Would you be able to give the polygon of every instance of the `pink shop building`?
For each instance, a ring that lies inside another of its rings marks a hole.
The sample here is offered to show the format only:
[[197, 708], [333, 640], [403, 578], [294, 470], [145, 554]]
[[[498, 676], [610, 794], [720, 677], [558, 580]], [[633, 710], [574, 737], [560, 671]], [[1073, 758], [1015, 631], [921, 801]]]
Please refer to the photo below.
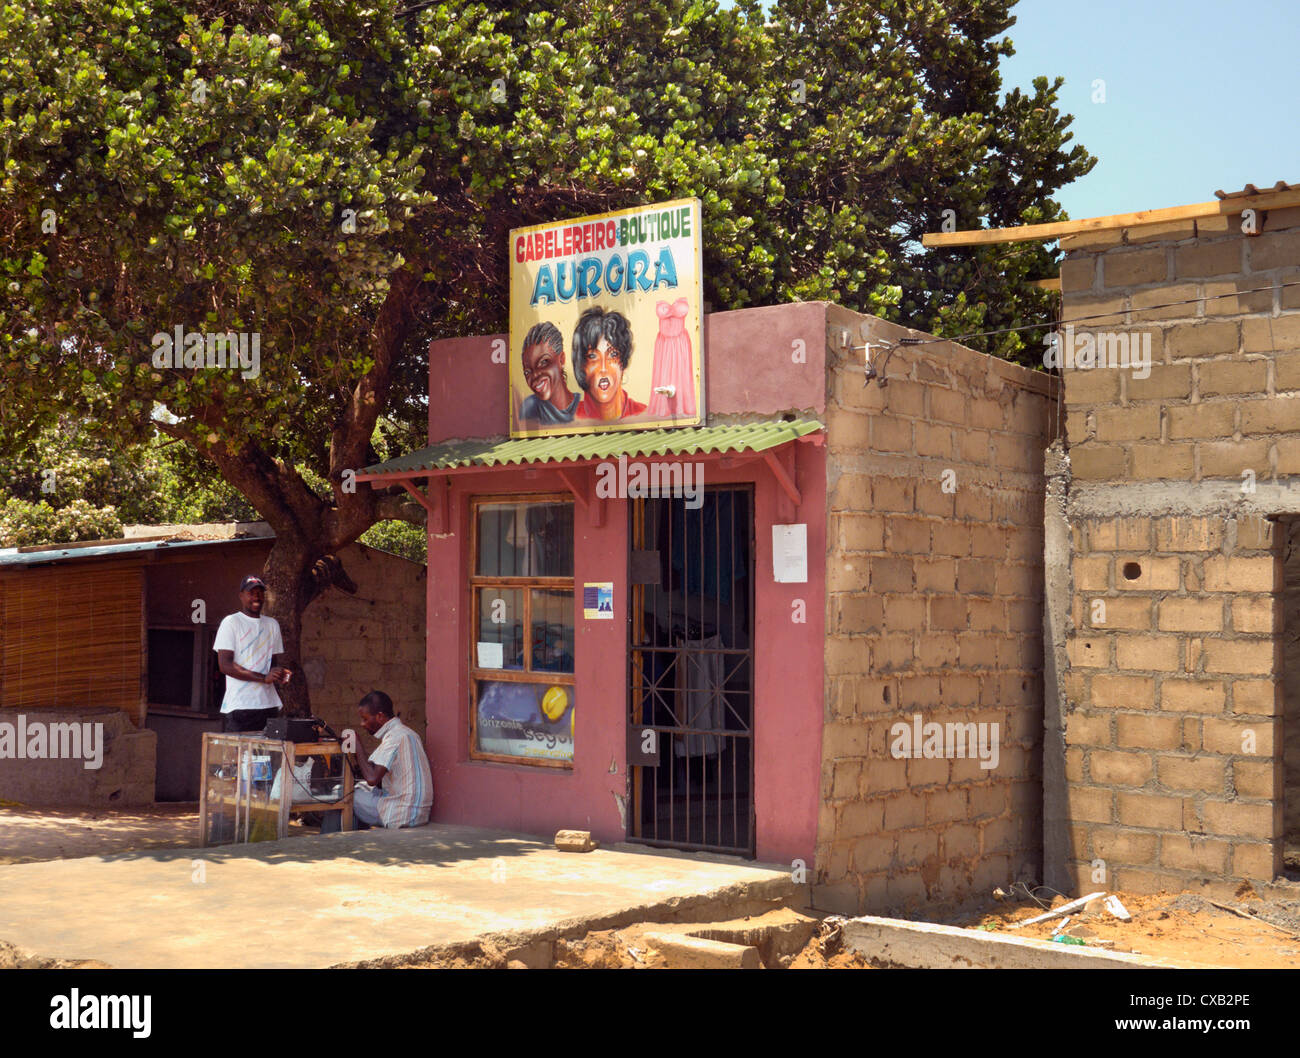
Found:
[[[1051, 432], [1052, 392], [1045, 376], [951, 345], [897, 346], [910, 331], [821, 302], [708, 314], [702, 325], [703, 423], [693, 427], [513, 438], [504, 335], [434, 341], [430, 348], [429, 446], [358, 474], [376, 488], [405, 487], [428, 508], [426, 738], [436, 789], [433, 820], [551, 835], [560, 828], [588, 829], [601, 840], [737, 854], [773, 863], [804, 862], [824, 907], [883, 908], [925, 896], [958, 899], [971, 887], [1004, 882], [1041, 856], [1038, 794], [1042, 715], [1042, 453]], [[997, 720], [1005, 733], [997, 769], [971, 761], [900, 760], [890, 754], [890, 726], [923, 713], [926, 719]], [[887, 386], [866, 382], [863, 346], [870, 341], [897, 347], [882, 366]]]

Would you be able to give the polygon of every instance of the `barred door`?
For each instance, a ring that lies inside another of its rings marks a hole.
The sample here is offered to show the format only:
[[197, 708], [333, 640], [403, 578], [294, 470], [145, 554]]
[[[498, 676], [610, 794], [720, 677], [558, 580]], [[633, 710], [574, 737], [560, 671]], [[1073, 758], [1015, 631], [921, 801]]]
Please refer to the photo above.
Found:
[[753, 670], [754, 584], [753, 493], [747, 485], [697, 491], [694, 507], [683, 498], [645, 499], [633, 502], [629, 565], [630, 583], [628, 763], [632, 770], [630, 840], [658, 846], [754, 855], [753, 757]]

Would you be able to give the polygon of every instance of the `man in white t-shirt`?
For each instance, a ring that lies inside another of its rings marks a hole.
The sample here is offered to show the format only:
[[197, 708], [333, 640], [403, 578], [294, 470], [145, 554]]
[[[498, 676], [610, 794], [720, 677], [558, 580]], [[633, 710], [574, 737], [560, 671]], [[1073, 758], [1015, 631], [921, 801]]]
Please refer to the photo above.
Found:
[[240, 586], [241, 611], [227, 616], [220, 623], [213, 647], [217, 654], [219, 670], [226, 676], [226, 688], [222, 706], [223, 730], [227, 732], [261, 731], [268, 720], [279, 713], [282, 705], [273, 685], [288, 683], [291, 670], [282, 666], [284, 650], [280, 628], [276, 619], [262, 614], [265, 601], [265, 584], [258, 576], [251, 575], [244, 578]]

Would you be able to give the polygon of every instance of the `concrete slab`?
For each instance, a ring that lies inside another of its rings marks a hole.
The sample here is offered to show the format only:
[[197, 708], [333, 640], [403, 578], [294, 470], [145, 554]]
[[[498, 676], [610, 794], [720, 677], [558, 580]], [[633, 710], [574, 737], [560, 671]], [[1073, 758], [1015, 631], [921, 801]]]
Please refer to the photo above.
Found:
[[938, 924], [869, 916], [846, 920], [843, 929], [845, 945], [881, 966], [934, 969], [968, 968], [981, 969], [1196, 968], [1197, 964], [1157, 960], [1141, 956]]
[[755, 913], [799, 900], [807, 888], [794, 885], [789, 870], [728, 857], [678, 853], [617, 844], [579, 856], [561, 852], [535, 837], [434, 823], [421, 828], [302, 837], [235, 848], [140, 851], [111, 856], [0, 866], [0, 940], [48, 959], [91, 959], [121, 968], [307, 968], [400, 962], [411, 955], [489, 940], [497, 947], [517, 947], [546, 937], [576, 937], [592, 930], [617, 929], [635, 922], [702, 921]]

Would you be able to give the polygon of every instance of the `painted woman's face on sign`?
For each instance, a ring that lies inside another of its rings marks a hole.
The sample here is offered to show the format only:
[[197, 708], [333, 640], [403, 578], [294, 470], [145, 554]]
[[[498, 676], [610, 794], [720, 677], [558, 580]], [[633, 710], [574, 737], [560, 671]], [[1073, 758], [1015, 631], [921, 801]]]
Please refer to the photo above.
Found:
[[549, 346], [543, 343], [538, 343], [523, 349], [522, 364], [525, 381], [541, 401], [550, 402], [563, 389], [564, 371], [562, 358], [557, 356]]
[[592, 399], [601, 404], [608, 404], [616, 400], [621, 389], [623, 367], [618, 351], [609, 345], [608, 341], [602, 336], [595, 348], [588, 349], [584, 357], [585, 376], [587, 384], [586, 388]]

